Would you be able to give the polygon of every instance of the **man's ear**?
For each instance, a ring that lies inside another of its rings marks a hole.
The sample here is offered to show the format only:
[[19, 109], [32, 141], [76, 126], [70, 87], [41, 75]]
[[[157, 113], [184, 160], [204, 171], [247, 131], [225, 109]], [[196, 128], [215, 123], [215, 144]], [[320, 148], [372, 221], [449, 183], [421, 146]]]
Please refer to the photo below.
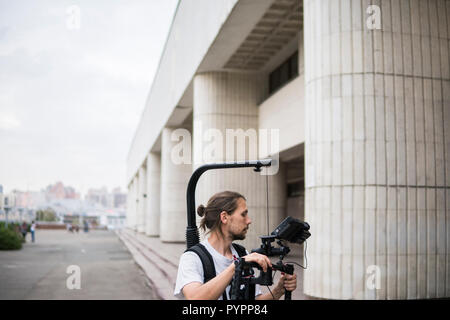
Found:
[[226, 223], [228, 220], [228, 213], [226, 211], [222, 211], [220, 214], [220, 217], [222, 224], [226, 224]]

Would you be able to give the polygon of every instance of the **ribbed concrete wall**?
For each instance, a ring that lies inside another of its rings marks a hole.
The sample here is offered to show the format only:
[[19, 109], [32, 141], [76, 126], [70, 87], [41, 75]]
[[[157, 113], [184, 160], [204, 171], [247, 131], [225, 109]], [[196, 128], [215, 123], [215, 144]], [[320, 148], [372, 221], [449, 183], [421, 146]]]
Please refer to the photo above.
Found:
[[171, 136], [175, 128], [164, 128], [161, 138], [162, 143], [161, 150], [161, 195], [160, 206], [161, 210], [160, 223], [160, 237], [163, 242], [184, 242], [187, 222], [186, 213], [186, 191], [188, 182], [192, 172], [192, 164], [177, 164], [172, 161], [172, 148], [178, 144], [178, 141], [172, 141]]
[[[305, 293], [312, 296], [341, 299], [407, 299], [450, 297], [450, 223], [450, 67], [449, 63], [450, 1], [429, 0], [377, 1], [369, 0], [306, 0], [304, 4], [305, 30], [306, 112], [306, 203], [305, 218], [312, 225], [312, 236], [308, 244], [309, 267], [305, 273]], [[366, 23], [371, 14], [365, 12], [371, 3], [381, 8], [381, 30], [369, 30]], [[371, 264], [379, 267], [380, 289], [371, 289], [367, 282], [371, 283]]]
[[[226, 129], [240, 129], [244, 132], [253, 128], [257, 139], [258, 125], [258, 113], [257, 104], [261, 99], [264, 87], [257, 77], [236, 73], [212, 72], [197, 75], [194, 79], [194, 143], [194, 168], [203, 163], [254, 159], [258, 157], [258, 148], [254, 145], [256, 153], [252, 155], [249, 151], [249, 139], [246, 143], [247, 151], [245, 158], [238, 157], [236, 150], [234, 158], [226, 150]], [[249, 168], [233, 169], [214, 170], [204, 173], [198, 182], [196, 196], [196, 205], [204, 204], [206, 206], [210, 197], [217, 192], [226, 190], [237, 191], [246, 196], [249, 215], [252, 221], [247, 237], [242, 243], [249, 249], [259, 247], [260, 243], [258, 236], [267, 234], [266, 203], [266, 177], [254, 172]], [[284, 172], [282, 168], [277, 175], [269, 176], [269, 214], [270, 232], [281, 221], [285, 213], [285, 189]], [[201, 156], [210, 148], [214, 146], [218, 147], [221, 143], [223, 147], [222, 157], [217, 155], [214, 159], [208, 159]], [[217, 129], [224, 140], [220, 140], [218, 136], [213, 136], [211, 140], [205, 135], [209, 129]], [[199, 226], [200, 217], [197, 217]]]
[[160, 191], [161, 161], [161, 157], [160, 153], [149, 152], [147, 159], [147, 208], [145, 228], [146, 235], [151, 236], [159, 236], [160, 230]]
[[138, 185], [138, 192], [137, 199], [138, 197], [137, 218], [137, 228], [138, 232], [145, 232], [146, 215], [147, 203], [146, 195], [147, 191], [147, 173], [146, 168], [141, 166], [139, 170]]

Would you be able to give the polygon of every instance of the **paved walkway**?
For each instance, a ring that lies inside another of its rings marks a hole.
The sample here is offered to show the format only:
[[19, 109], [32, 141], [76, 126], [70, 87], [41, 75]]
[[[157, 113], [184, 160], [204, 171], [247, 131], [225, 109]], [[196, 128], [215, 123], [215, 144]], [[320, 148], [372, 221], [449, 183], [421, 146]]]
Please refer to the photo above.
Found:
[[[132, 256], [114, 232], [109, 231], [91, 230], [88, 234], [83, 232], [71, 234], [64, 230], [36, 230], [36, 243], [31, 243], [30, 234], [27, 235], [27, 242], [20, 251], [0, 251], [0, 299], [135, 299], [144, 300], [157, 298], [150, 287], [148, 279], [140, 268], [136, 264]], [[81, 289], [68, 289], [66, 283], [71, 274], [67, 273], [67, 268], [71, 265], [76, 265], [80, 267]]]

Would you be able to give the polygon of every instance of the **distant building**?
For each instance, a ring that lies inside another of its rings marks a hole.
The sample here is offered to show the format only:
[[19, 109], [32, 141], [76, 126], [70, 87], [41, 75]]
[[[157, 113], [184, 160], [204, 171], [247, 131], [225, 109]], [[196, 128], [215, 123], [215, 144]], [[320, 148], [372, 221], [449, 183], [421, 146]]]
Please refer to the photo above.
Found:
[[121, 191], [120, 187], [118, 187], [112, 190], [113, 202], [113, 208], [125, 208], [126, 206], [127, 194]]
[[85, 197], [85, 200], [91, 205], [100, 205], [104, 207], [108, 207], [108, 192], [106, 187], [103, 187], [99, 189], [95, 189], [93, 188], [89, 189]]
[[121, 228], [125, 222], [125, 212], [126, 194], [122, 193], [120, 188], [114, 188], [110, 194], [106, 187], [98, 189], [90, 189], [84, 200], [80, 199], [80, 195], [73, 187], [65, 186], [61, 181], [48, 186], [40, 191], [26, 191], [14, 190], [7, 194], [3, 194], [3, 188], [0, 184], [0, 221], [5, 221], [7, 212], [9, 221], [25, 221], [30, 222], [37, 217], [35, 215], [38, 210], [50, 210], [54, 211], [61, 222], [68, 223], [76, 222], [80, 223], [86, 219], [93, 227], [99, 223], [110, 228]]
[[49, 185], [46, 189], [47, 196], [51, 199], [80, 199], [80, 194], [76, 192], [74, 188], [69, 186], [64, 186], [63, 182], [58, 182], [53, 185]]
[[89, 189], [85, 198], [86, 201], [91, 205], [100, 205], [106, 208], [125, 208], [126, 200], [127, 197], [126, 193], [121, 192], [120, 187], [115, 188], [109, 193], [106, 187], [103, 187], [99, 189]]

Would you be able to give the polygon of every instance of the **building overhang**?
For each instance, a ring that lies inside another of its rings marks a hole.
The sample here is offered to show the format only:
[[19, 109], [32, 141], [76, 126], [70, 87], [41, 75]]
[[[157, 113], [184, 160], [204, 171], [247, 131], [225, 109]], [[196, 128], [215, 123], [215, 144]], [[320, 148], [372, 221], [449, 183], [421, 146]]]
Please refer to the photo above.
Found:
[[193, 79], [196, 74], [204, 72], [217, 71], [260, 73], [267, 74], [281, 62], [298, 49], [302, 24], [302, 0], [184, 0], [179, 3], [158, 68], [149, 93], [145, 107], [129, 151], [127, 162], [127, 183], [131, 180], [147, 157], [148, 152], [158, 152], [160, 148], [160, 133], [165, 126], [177, 127], [183, 125], [192, 113], [193, 103]]

